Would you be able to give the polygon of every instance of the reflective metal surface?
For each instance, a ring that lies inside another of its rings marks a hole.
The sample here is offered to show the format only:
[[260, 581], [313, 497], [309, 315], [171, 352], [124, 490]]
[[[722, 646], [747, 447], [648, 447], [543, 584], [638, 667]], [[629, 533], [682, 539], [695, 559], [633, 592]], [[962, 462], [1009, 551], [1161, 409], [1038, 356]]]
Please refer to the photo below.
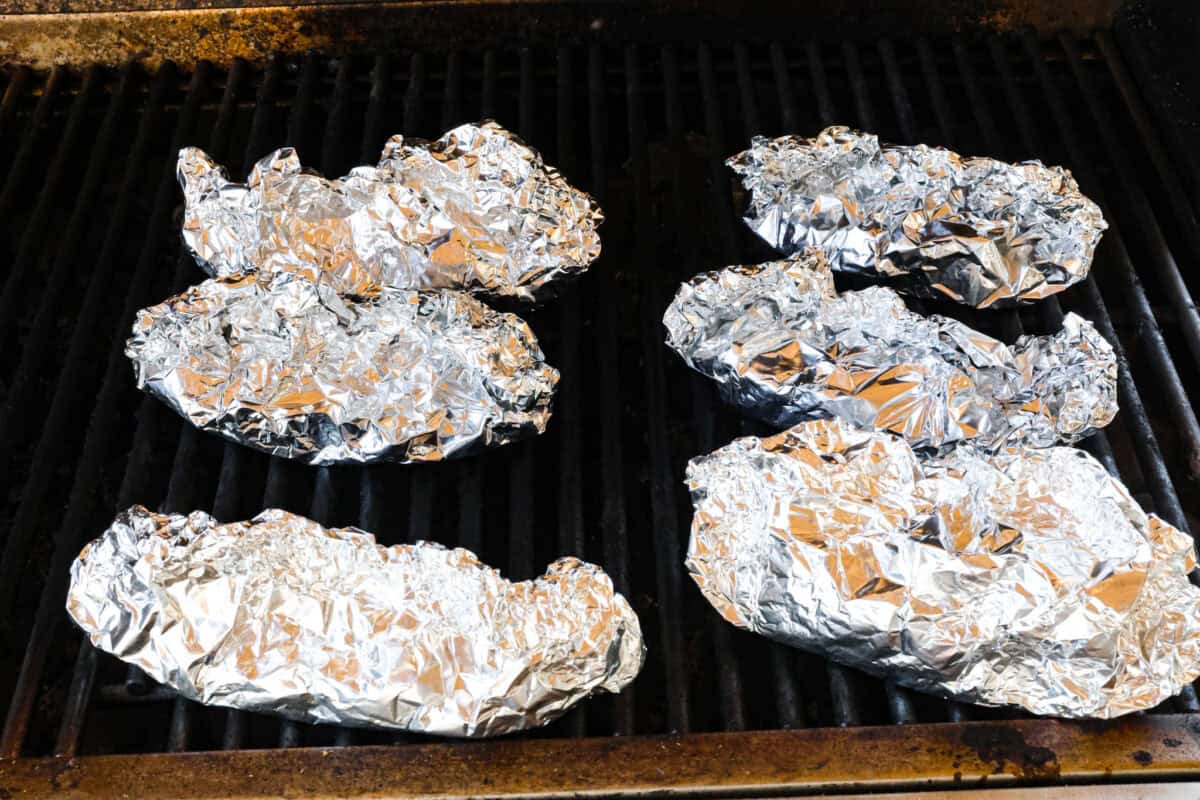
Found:
[[695, 510], [686, 564], [707, 599], [731, 623], [918, 689], [986, 705], [1017, 705], [1041, 715], [1108, 718], [1154, 707], [1200, 675], [1200, 590], [1187, 580], [1195, 564], [1192, 539], [1154, 515], [1145, 514], [1122, 485], [1086, 452], [1072, 448], [1051, 448], [992, 456], [965, 444], [942, 456], [918, 456], [900, 437], [858, 429], [840, 420], [806, 422], [768, 439], [744, 438], [689, 463], [688, 480]]
[[491, 736], [544, 725], [594, 691], [618, 692], [636, 677], [644, 657], [638, 618], [601, 569], [573, 558], [558, 559], [539, 580], [510, 583], [467, 551], [427, 542], [383, 548], [372, 535], [353, 528], [331, 529], [281, 510], [266, 510], [250, 522], [221, 525], [206, 513], [161, 515], [134, 505], [83, 551], [73, 565], [66, 610], [97, 646], [139, 667], [154, 679], [204, 703], [271, 712], [311, 722], [385, 727], [452, 736]]
[[1059, 332], [1049, 336], [1023, 336], [1010, 347], [951, 318], [913, 314], [894, 291], [883, 286], [837, 294], [822, 251], [811, 247], [795, 259], [702, 273], [682, 285], [664, 317], [668, 343], [691, 367], [717, 381], [726, 400], [780, 428], [813, 417], [840, 416], [863, 426], [903, 434], [914, 447], [941, 447], [968, 440], [989, 449], [1026, 445], [1043, 447], [1076, 440], [1110, 423], [1117, 411], [1117, 364], [1112, 348], [1087, 320], [1068, 313]]
[[209, 280], [139, 313], [125, 351], [134, 364], [138, 386], [158, 397], [199, 428], [275, 455], [317, 464], [386, 460], [404, 462], [441, 460], [544, 431], [559, 372], [545, 363], [534, 334], [518, 316], [496, 312], [462, 292], [383, 289], [373, 299], [356, 301], [336, 295], [326, 287], [284, 271], [269, 281], [260, 275]]
[[198, 148], [180, 150], [177, 171], [186, 199], [182, 236], [202, 267], [215, 278], [261, 271], [268, 276], [287, 271], [328, 282], [340, 295], [373, 296], [382, 288], [459, 288], [491, 295], [531, 299], [554, 280], [582, 273], [601, 251], [597, 228], [604, 217], [589, 195], [573, 187], [518, 137], [493, 122], [458, 126], [432, 143], [393, 136], [385, 146], [378, 165], [358, 167], [342, 178], [331, 181], [303, 168], [293, 148], [279, 149], [258, 161], [245, 184], [231, 183], [223, 170]]
[[792, 135], [774, 139], [755, 137], [750, 148], [728, 160], [751, 196], [744, 221], [764, 240], [787, 255], [815, 245], [823, 248], [834, 270], [904, 279], [897, 286], [922, 295], [943, 295], [979, 308], [1040, 299], [1061, 291], [1087, 275], [1095, 247], [1107, 226], [1097, 205], [1081, 193], [1069, 170], [1035, 161], [1010, 164], [986, 158], [966, 158], [948, 150], [926, 146], [881, 145], [875, 136], [833, 125], [812, 139]]

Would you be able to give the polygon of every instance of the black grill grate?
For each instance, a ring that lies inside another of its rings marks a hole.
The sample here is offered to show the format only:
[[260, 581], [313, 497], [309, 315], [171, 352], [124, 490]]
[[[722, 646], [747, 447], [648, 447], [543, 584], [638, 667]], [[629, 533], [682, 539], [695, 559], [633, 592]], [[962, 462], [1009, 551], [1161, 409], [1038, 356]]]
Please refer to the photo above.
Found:
[[[7, 704], [0, 756], [402, 742], [410, 737], [298, 725], [184, 702], [84, 643], [61, 611], [68, 566], [81, 544], [99, 532], [117, 509], [138, 502], [171, 510], [210, 509], [221, 519], [239, 519], [276, 504], [331, 524], [359, 524], [389, 543], [427, 538], [472, 549], [516, 578], [531, 576], [560, 553], [602, 562], [641, 614], [650, 652], [645, 671], [629, 692], [593, 700], [534, 736], [574, 736], [1002, 718], [1017, 714], [948, 704], [736, 631], [718, 619], [687, 580], [681, 563], [691, 509], [681, 482], [685, 460], [754, 428], [720, 406], [712, 389], [663, 348], [659, 318], [679, 281], [701, 270], [770, 256], [739, 224], [724, 159], [757, 133], [812, 132], [835, 121], [873, 129], [890, 141], [944, 143], [961, 151], [1068, 164], [1114, 224], [1101, 247], [1093, 279], [1053, 300], [1016, 312], [971, 315], [940, 307], [1006, 339], [1055, 327], [1064, 309], [1077, 310], [1123, 346], [1120, 417], [1086, 447], [1125, 479], [1140, 501], [1182, 528], [1199, 509], [1200, 431], [1191, 401], [1200, 360], [1200, 320], [1187, 292], [1200, 256], [1200, 178], [1180, 152], [1182, 141], [1143, 99], [1144, 67], [1104, 32], [1088, 39], [978, 38], [789, 45], [755, 42], [543, 48], [279, 60], [260, 66], [135, 69], [5, 73], [0, 111], [0, 219], [4, 219], [0, 336], [15, 344], [0, 352], [0, 458], [6, 471], [0, 539], [0, 700]], [[312, 469], [281, 462], [199, 434], [133, 386], [121, 347], [133, 311], [201, 279], [179, 245], [174, 153], [181, 144], [201, 144], [239, 174], [268, 150], [288, 143], [328, 174], [374, 159], [387, 133], [431, 136], [456, 123], [488, 115], [517, 130], [575, 183], [596, 193], [607, 213], [602, 260], [562, 301], [525, 314], [564, 378], [548, 435], [467, 461], [432, 466]], [[1191, 691], [1164, 710], [1200, 710]]]

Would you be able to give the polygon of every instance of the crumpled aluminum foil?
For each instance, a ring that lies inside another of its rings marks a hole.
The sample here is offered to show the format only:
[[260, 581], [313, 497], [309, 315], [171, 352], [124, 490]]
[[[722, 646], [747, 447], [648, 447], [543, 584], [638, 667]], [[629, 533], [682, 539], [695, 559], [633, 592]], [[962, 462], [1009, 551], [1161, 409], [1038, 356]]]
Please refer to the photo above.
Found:
[[134, 365], [138, 386], [163, 400], [197, 427], [269, 453], [318, 465], [346, 462], [442, 460], [544, 431], [559, 374], [545, 362], [532, 331], [518, 316], [496, 312], [462, 292], [383, 290], [373, 299], [354, 302], [336, 295], [326, 287], [284, 272], [269, 283], [254, 275], [207, 281], [138, 314], [125, 352]]
[[307, 722], [380, 727], [451, 736], [484, 737], [545, 725], [594, 691], [619, 692], [635, 678], [644, 660], [639, 619], [600, 568], [569, 557], [558, 560], [537, 580], [512, 583], [464, 549], [449, 550], [430, 542], [384, 548], [369, 534], [353, 528], [331, 529], [281, 510], [266, 510], [251, 521], [220, 524], [206, 513], [160, 515], [134, 505], [82, 551], [73, 565], [66, 609], [97, 647], [139, 667], [154, 679], [201, 703], [276, 713]]
[[841, 420], [816, 420], [766, 439], [744, 438], [689, 463], [688, 478], [695, 510], [686, 565], [708, 601], [732, 624], [918, 689], [986, 705], [1015, 705], [1043, 715], [1108, 718], [1155, 706], [1200, 676], [1200, 591], [1187, 580], [1195, 564], [1192, 538], [1138, 507], [1125, 488], [1085, 451], [1062, 447], [990, 456], [967, 444], [943, 456], [919, 456], [899, 437], [856, 429]]
[[726, 400], [781, 428], [815, 417], [840, 416], [864, 427], [891, 431], [905, 436], [913, 446], [939, 448], [966, 440], [988, 449], [1025, 445], [1044, 447], [1060, 441], [1075, 441], [1110, 423], [1117, 411], [1117, 363], [1111, 346], [1086, 320], [1068, 313], [1059, 332], [1050, 336], [1023, 336], [1010, 347], [950, 318], [913, 314], [893, 291], [882, 286], [836, 294], [831, 272], [820, 250], [811, 247], [795, 259], [704, 273], [683, 284], [663, 317], [668, 343], [693, 368], [717, 381]]
[[215, 278], [250, 273], [292, 272], [328, 282], [340, 295], [374, 296], [382, 288], [458, 288], [493, 295], [530, 299], [554, 280], [583, 272], [601, 251], [597, 228], [604, 216], [589, 195], [572, 187], [532, 149], [493, 121], [456, 127], [434, 142], [391, 137], [377, 166], [359, 166], [341, 179], [329, 180], [302, 168], [293, 148], [276, 150], [253, 166], [246, 184], [230, 183], [224, 170], [197, 148], [184, 148], [179, 154], [177, 173], [186, 197], [182, 236], [202, 267]]
[[794, 136], [771, 139], [756, 136], [749, 149], [727, 160], [751, 196], [744, 220], [762, 238], [786, 255], [811, 245], [822, 246], [835, 271], [905, 278], [900, 287], [923, 295], [946, 296], [979, 308], [1043, 299], [1087, 277], [1095, 247], [1107, 226], [1097, 205], [1081, 193], [1070, 171], [1033, 161], [1011, 164], [986, 158], [970, 158], [936, 147], [881, 145], [876, 136], [833, 125], [812, 139]]

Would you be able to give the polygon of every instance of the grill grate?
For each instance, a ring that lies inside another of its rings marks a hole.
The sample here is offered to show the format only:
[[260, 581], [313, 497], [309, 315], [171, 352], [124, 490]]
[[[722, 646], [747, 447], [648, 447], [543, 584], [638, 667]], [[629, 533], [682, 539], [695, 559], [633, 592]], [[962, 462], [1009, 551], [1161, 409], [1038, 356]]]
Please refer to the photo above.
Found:
[[[0, 756], [172, 751], [417, 741], [402, 735], [307, 726], [191, 704], [85, 644], [61, 611], [69, 562], [118, 510], [136, 501], [169, 510], [209, 509], [221, 519], [239, 519], [276, 504], [330, 524], [359, 524], [389, 544], [426, 538], [470, 548], [517, 579], [531, 576], [556, 555], [571, 553], [602, 563], [641, 615], [650, 655], [632, 690], [586, 703], [531, 738], [1015, 718], [1020, 714], [945, 703], [734, 630], [715, 615], [687, 580], [681, 563], [691, 509], [681, 482], [685, 460], [755, 428], [721, 406], [712, 388], [664, 349], [659, 318], [679, 281], [701, 270], [770, 256], [739, 224], [723, 159], [757, 133], [811, 132], [836, 121], [876, 130], [888, 141], [944, 143], [961, 151], [1067, 164], [1112, 221], [1090, 280], [1050, 301], [1017, 311], [977, 314], [937, 307], [1005, 338], [1055, 328], [1064, 310], [1078, 310], [1122, 347], [1121, 416], [1085, 446], [1128, 483], [1140, 502], [1182, 528], [1199, 509], [1200, 431], [1192, 403], [1200, 360], [1200, 320], [1187, 292], [1200, 252], [1200, 175], [1174, 167], [1181, 139], [1160, 140], [1154, 109], [1141, 98], [1145, 66], [1103, 31], [1087, 39], [969, 38], [787, 45], [752, 42], [505, 49], [283, 59], [252, 66], [104, 70], [7, 71], [0, 109], [0, 214], [8, 231], [0, 294], [0, 336], [21, 343], [0, 353], [0, 447], [7, 481], [0, 530], [0, 701], [7, 704]], [[431, 466], [312, 469], [278, 461], [198, 433], [133, 387], [121, 347], [133, 311], [201, 279], [180, 245], [173, 155], [181, 144], [201, 144], [240, 175], [265, 151], [290, 143], [328, 175], [374, 159], [387, 133], [434, 136], [447, 126], [492, 115], [537, 146], [572, 182], [596, 193], [608, 215], [602, 259], [564, 299], [525, 315], [563, 378], [548, 434], [474, 459]], [[1190, 690], [1162, 711], [1200, 711]]]

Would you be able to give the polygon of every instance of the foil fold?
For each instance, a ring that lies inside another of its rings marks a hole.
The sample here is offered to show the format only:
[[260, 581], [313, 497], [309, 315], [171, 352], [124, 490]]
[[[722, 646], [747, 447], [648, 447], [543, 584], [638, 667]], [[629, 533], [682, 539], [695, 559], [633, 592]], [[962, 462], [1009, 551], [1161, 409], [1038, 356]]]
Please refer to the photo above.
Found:
[[307, 722], [379, 727], [458, 737], [494, 736], [544, 725], [595, 691], [619, 692], [635, 678], [644, 660], [639, 619], [600, 568], [569, 557], [556, 561], [536, 580], [510, 583], [467, 551], [426, 542], [382, 548], [371, 534], [352, 528], [330, 529], [284, 511], [268, 509], [249, 522], [221, 524], [205, 513], [158, 514], [134, 505], [82, 551], [72, 566], [67, 611], [97, 647], [141, 668], [154, 679], [201, 703], [272, 713]]
[[456, 127], [433, 142], [391, 137], [376, 166], [359, 166], [342, 178], [330, 180], [303, 168], [294, 149], [282, 148], [261, 159], [251, 170], [246, 185], [229, 181], [225, 171], [200, 149], [185, 148], [179, 152], [177, 171], [186, 198], [182, 236], [200, 265], [214, 278], [260, 272], [269, 278], [283, 271], [328, 283], [338, 294], [369, 298], [384, 288], [414, 289], [457, 288], [488, 295], [532, 299], [558, 280], [582, 273], [601, 251], [597, 228], [604, 216], [589, 195], [573, 187], [535, 151], [498, 124], [490, 121]]
[[747, 437], [689, 463], [687, 475], [695, 509], [687, 558], [688, 570], [710, 603], [732, 624], [917, 689], [983, 705], [1015, 705], [1041, 715], [1109, 718], [1154, 707], [1200, 676], [1200, 591], [1187, 578], [1196, 565], [1192, 538], [1138, 507], [1124, 486], [1083, 450], [1061, 447], [991, 455], [967, 444], [942, 455], [919, 454], [897, 436], [858, 429], [840, 420], [815, 420], [764, 439]]
[[953, 319], [911, 313], [897, 294], [886, 286], [836, 293], [829, 265], [819, 248], [809, 248], [793, 259], [750, 266], [736, 266], [699, 275], [682, 285], [664, 315], [667, 342], [692, 368], [716, 381], [725, 400], [780, 428], [818, 417], [840, 416], [862, 427], [890, 431], [904, 436], [916, 448], [942, 448], [966, 441], [991, 450], [1022, 446], [1046, 447], [1059, 442], [1073, 442], [1110, 423], [1117, 411], [1117, 365], [1113, 349], [1088, 321], [1068, 313], [1059, 332], [1048, 336], [1023, 336], [1010, 347]]
[[284, 272], [270, 281], [254, 275], [208, 280], [138, 314], [126, 347], [139, 387], [158, 397], [196, 427], [268, 453], [313, 464], [434, 461], [462, 455], [544, 431], [559, 373], [546, 363], [533, 333], [520, 317], [495, 311], [462, 292], [382, 289], [370, 300], [343, 299], [328, 287]]
[[1069, 170], [1032, 161], [1011, 164], [987, 158], [965, 157], [938, 147], [881, 144], [876, 136], [834, 125], [813, 138], [786, 136], [774, 139], [755, 137], [749, 149], [728, 159], [750, 196], [744, 222], [760, 237], [787, 256], [810, 246], [821, 246], [835, 271], [896, 278], [901, 289], [928, 296], [946, 296], [975, 307], [1003, 306], [1045, 298], [1087, 277], [1095, 247], [1107, 225], [1098, 206], [1081, 193]]

